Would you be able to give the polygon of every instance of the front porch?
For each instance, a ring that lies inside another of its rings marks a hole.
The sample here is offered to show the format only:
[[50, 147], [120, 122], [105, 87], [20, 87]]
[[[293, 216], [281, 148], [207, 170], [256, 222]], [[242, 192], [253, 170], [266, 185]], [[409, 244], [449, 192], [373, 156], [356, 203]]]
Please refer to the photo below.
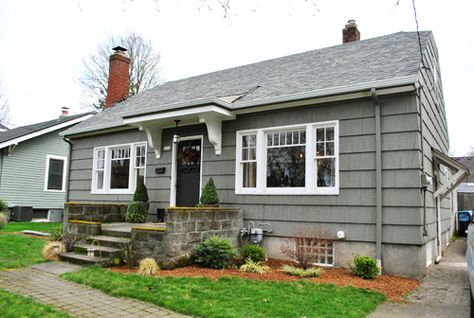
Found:
[[187, 264], [192, 256], [195, 245], [201, 242], [208, 237], [217, 235], [229, 238], [235, 247], [238, 243], [239, 232], [243, 225], [243, 211], [238, 209], [216, 208], [183, 208], [175, 207], [165, 209], [165, 222], [131, 223], [124, 222], [126, 208], [126, 204], [116, 203], [69, 202], [65, 204], [64, 233], [66, 240], [78, 240], [72, 252], [62, 254], [61, 258], [69, 261], [105, 265], [119, 264], [124, 261], [135, 264], [140, 260], [147, 257], [154, 257], [163, 268], [171, 268]]

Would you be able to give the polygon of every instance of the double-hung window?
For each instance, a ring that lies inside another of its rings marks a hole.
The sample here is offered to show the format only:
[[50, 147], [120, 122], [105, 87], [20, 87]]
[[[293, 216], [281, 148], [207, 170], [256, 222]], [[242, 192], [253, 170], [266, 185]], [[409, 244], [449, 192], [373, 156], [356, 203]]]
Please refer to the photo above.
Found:
[[142, 178], [143, 182], [145, 177], [146, 157], [146, 143], [142, 142], [138, 143], [100, 147], [94, 148], [94, 162], [92, 180], [92, 193], [133, 193], [138, 180]]
[[46, 164], [45, 182], [44, 191], [60, 192], [65, 192], [66, 172], [67, 171], [66, 166], [67, 158], [63, 156], [47, 155]]
[[271, 195], [286, 194], [306, 195], [317, 194], [338, 194], [338, 121], [310, 123], [298, 125], [265, 128], [245, 131], [238, 131], [236, 135], [236, 194], [267, 194]]

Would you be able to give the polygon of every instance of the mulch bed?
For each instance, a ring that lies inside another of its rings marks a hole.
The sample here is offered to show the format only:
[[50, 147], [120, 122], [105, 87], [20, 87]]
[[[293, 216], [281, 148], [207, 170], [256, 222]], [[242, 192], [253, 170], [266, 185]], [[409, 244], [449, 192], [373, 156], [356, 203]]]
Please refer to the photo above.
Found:
[[[324, 268], [319, 278], [305, 278], [306, 281], [317, 283], [333, 284], [339, 286], [350, 286], [360, 288], [365, 288], [379, 292], [387, 296], [389, 300], [398, 301], [402, 301], [404, 296], [418, 288], [420, 284], [418, 280], [390, 275], [382, 275], [372, 280], [366, 280], [353, 275], [348, 269], [340, 268]], [[290, 263], [280, 260], [270, 259], [264, 264], [271, 268], [271, 272], [266, 274], [243, 273], [236, 269], [214, 269], [202, 268], [195, 265], [178, 268], [171, 270], [161, 270], [156, 276], [192, 277], [206, 277], [212, 279], [217, 279], [224, 276], [234, 276], [242, 278], [252, 279], [280, 281], [296, 281], [302, 279], [284, 273], [279, 270], [282, 265]], [[108, 269], [114, 272], [127, 273], [135, 273], [138, 268], [118, 267]]]

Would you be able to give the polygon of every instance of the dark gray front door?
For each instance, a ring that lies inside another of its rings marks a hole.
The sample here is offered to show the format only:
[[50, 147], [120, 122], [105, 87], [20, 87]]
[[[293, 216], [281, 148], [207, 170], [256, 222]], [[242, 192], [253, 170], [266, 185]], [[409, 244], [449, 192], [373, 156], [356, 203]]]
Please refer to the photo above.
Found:
[[196, 140], [179, 141], [178, 145], [177, 161], [177, 178], [176, 201], [176, 206], [194, 206], [199, 203], [201, 158], [201, 139]]

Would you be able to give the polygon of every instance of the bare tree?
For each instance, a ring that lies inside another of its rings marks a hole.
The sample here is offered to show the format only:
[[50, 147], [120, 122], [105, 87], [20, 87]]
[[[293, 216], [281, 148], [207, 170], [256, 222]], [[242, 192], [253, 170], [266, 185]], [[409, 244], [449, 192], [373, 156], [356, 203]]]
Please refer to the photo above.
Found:
[[83, 62], [85, 71], [79, 81], [88, 98], [86, 105], [93, 107], [96, 110], [102, 110], [105, 106], [105, 101], [107, 94], [107, 90], [109, 67], [109, 58], [112, 47], [119, 45], [128, 49], [128, 54], [130, 58], [129, 87], [129, 96], [132, 96], [157, 85], [163, 81], [162, 71], [159, 66], [160, 58], [160, 54], [153, 47], [151, 41], [144, 39], [141, 35], [134, 33], [130, 33], [123, 36], [112, 36], [108, 38], [102, 43], [98, 45], [96, 52], [89, 55]]
[[0, 84], [0, 124], [4, 124], [8, 122], [10, 119], [10, 108], [9, 103], [5, 96], [2, 94], [1, 89], [1, 81]]

